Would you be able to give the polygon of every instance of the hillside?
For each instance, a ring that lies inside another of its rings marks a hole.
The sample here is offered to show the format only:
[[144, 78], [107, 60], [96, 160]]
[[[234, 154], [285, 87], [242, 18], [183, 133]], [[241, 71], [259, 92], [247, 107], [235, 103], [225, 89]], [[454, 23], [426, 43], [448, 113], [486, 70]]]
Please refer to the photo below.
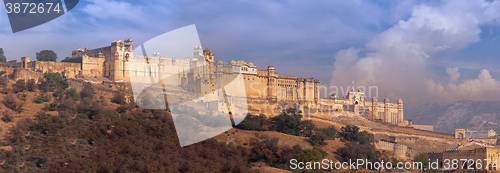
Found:
[[427, 103], [413, 109], [405, 110], [404, 114], [406, 119], [412, 119], [414, 124], [419, 124], [434, 125], [434, 130], [440, 132], [449, 133], [453, 133], [456, 128], [467, 128], [477, 130], [487, 130], [494, 129], [497, 133], [500, 132], [500, 101], [484, 101], [480, 102], [468, 101], [458, 101], [451, 104], [433, 103]]
[[[253, 122], [247, 122], [248, 127], [259, 128], [255, 130], [232, 129], [214, 138], [185, 147], [180, 147], [170, 112], [163, 110], [148, 110], [137, 107], [125, 86], [119, 83], [89, 82], [81, 80], [65, 79], [57, 73], [46, 73], [39, 80], [15, 81], [4, 76], [0, 76], [0, 160], [0, 172], [174, 172], [203, 172], [207, 170], [214, 172], [258, 172], [257, 169], [266, 172], [288, 172], [290, 159], [295, 159], [304, 162], [326, 158], [332, 160], [343, 160], [358, 157], [374, 160], [384, 159], [389, 161], [392, 157], [391, 152], [379, 151], [374, 147], [374, 136], [353, 126], [347, 130], [341, 130], [341, 126], [331, 127], [327, 124], [315, 126], [311, 121], [303, 120], [300, 114], [276, 116], [273, 120], [260, 116], [261, 126], [252, 126]], [[373, 153], [359, 155], [356, 152]]]

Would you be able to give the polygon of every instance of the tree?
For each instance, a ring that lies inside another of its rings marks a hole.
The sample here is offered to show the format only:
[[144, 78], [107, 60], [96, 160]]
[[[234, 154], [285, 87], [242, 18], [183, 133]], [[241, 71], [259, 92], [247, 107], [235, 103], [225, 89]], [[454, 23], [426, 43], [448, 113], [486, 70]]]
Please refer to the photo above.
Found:
[[343, 137], [345, 141], [356, 142], [360, 144], [371, 143], [373, 142], [373, 135], [366, 132], [367, 131], [359, 132], [359, 127], [355, 126], [346, 125], [346, 126], [341, 128], [341, 132], [339, 132], [339, 136]]
[[31, 92], [34, 92], [37, 87], [37, 86], [34, 79], [30, 79], [26, 84], [27, 90]]
[[419, 153], [414, 159], [415, 162], [421, 162], [425, 169], [426, 168], [427, 168], [428, 163], [427, 165], [428, 161], [429, 163], [429, 155], [427, 153], [423, 152]]
[[318, 161], [322, 159], [323, 157], [322, 153], [316, 150], [312, 149], [303, 149], [296, 157], [297, 161], [302, 162]]
[[0, 85], [2, 86], [6, 86], [8, 84], [8, 80], [7, 77], [0, 76]]
[[309, 120], [302, 121], [302, 112], [293, 108], [289, 108], [281, 113], [281, 114], [270, 119], [275, 123], [275, 125], [276, 131], [292, 135], [308, 137], [312, 135], [312, 130], [316, 128], [315, 127], [313, 123]]
[[3, 48], [0, 48], [0, 62], [4, 62], [8, 61], [6, 59], [6, 55], [5, 57]]
[[124, 94], [120, 92], [116, 93], [115, 93], [111, 100], [111, 102], [118, 104], [125, 104], [126, 102], [125, 94]]
[[50, 50], [43, 50], [37, 53], [36, 54], [36, 59], [39, 61], [56, 61], [57, 59], [57, 55], [54, 51]]
[[27, 89], [26, 84], [26, 82], [22, 79], [20, 80], [19, 80], [13, 85], [12, 86], [13, 90], [15, 93], [22, 92]]

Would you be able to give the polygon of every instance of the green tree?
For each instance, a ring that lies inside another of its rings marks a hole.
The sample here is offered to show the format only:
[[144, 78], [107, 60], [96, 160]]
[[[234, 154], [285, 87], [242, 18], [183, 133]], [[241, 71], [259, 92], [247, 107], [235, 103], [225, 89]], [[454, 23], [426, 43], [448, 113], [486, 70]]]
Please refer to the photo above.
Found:
[[319, 151], [312, 149], [305, 149], [298, 153], [296, 157], [297, 161], [302, 162], [318, 161], [322, 159], [323, 157], [322, 153]]
[[293, 108], [288, 108], [290, 109], [285, 110], [279, 115], [272, 118], [270, 119], [274, 122], [276, 130], [276, 131], [292, 135], [308, 137], [312, 135], [313, 129], [315, 129], [315, 127], [310, 120], [307, 120], [303, 121], [302, 118], [303, 117], [300, 110], [297, 110]]
[[426, 168], [428, 167], [425, 165], [428, 165], [429, 159], [429, 155], [427, 153], [423, 152], [419, 153], [414, 159], [415, 162], [421, 162], [425, 169]]
[[358, 144], [372, 143], [374, 138], [373, 135], [365, 131], [361, 132], [359, 132], [359, 127], [355, 126], [346, 125], [346, 126], [341, 128], [341, 132], [339, 132], [339, 136], [343, 137], [345, 141], [356, 142], [360, 143]]
[[4, 62], [8, 61], [6, 59], [6, 55], [5, 57], [3, 48], [0, 48], [0, 62]]
[[56, 61], [57, 59], [57, 55], [54, 51], [50, 50], [43, 50], [37, 53], [36, 54], [36, 59], [39, 61]]

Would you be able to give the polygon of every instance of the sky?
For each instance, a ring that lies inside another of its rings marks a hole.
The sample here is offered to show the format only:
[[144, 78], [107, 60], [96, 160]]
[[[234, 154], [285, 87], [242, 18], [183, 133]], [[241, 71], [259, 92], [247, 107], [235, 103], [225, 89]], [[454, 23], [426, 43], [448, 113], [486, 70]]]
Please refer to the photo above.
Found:
[[370, 100], [375, 96], [380, 99], [388, 98], [393, 102], [400, 98], [404, 101], [406, 110], [428, 102], [449, 103], [460, 100], [487, 101], [500, 101], [500, 2], [488, 0], [444, 1], [400, 1], [396, 0], [380, 1], [364, 1], [360, 0], [344, 1], [263, 1], [236, 0], [232, 1], [165, 1], [161, 0], [139, 1], [97, 0], [80, 1], [70, 12], [45, 24], [13, 34], [3, 6], [0, 15], [0, 48], [3, 48], [8, 60], [19, 60], [23, 56], [35, 57], [36, 52], [43, 50], [53, 50], [58, 54], [59, 60], [71, 55], [71, 49], [88, 47], [91, 49], [110, 45], [112, 41], [132, 37], [134, 44], [138, 45], [159, 35], [173, 30], [195, 24], [203, 48], [209, 47], [215, 55], [215, 59], [220, 59], [227, 63], [230, 59], [250, 61], [260, 68], [265, 68], [272, 63], [280, 74], [319, 79], [328, 90], [322, 92], [322, 97], [326, 97], [334, 91], [338, 91], [337, 95], [343, 96], [343, 90], [376, 87], [378, 92], [370, 93], [365, 100]]

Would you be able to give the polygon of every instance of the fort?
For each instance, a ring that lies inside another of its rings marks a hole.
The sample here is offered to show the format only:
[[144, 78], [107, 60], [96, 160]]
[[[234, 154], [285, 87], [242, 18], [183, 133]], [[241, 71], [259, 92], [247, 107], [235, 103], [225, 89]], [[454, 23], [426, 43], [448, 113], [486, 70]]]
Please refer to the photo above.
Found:
[[[258, 68], [251, 62], [232, 60], [226, 63], [220, 60], [215, 61], [214, 53], [209, 49], [202, 50], [202, 46], [196, 46], [193, 51], [193, 55], [180, 59], [157, 53], [149, 55], [134, 55], [134, 49], [132, 37], [127, 39], [114, 41], [108, 46], [94, 49], [84, 48], [78, 48], [73, 50], [70, 57], [64, 58], [61, 62], [31, 61], [30, 57], [22, 57], [21, 62], [9, 61], [10, 64], [14, 64], [20, 67], [13, 71], [12, 78], [16, 80], [21, 79], [37, 79], [47, 72], [54, 73], [59, 73], [64, 77], [70, 79], [78, 78], [89, 79], [96, 78], [103, 79], [103, 82], [126, 83], [160, 83], [164, 81], [164, 85], [178, 86], [189, 92], [200, 94], [208, 94], [212, 92], [212, 83], [216, 89], [234, 80], [235, 74], [241, 74], [241, 78], [244, 82], [246, 96], [249, 100], [270, 103], [290, 103], [302, 105], [324, 113], [349, 112], [372, 120], [400, 126], [412, 126], [411, 121], [405, 121], [403, 114], [403, 102], [400, 98], [393, 104], [386, 98], [380, 103], [376, 97], [366, 102], [364, 92], [351, 90], [346, 96], [340, 97], [333, 95], [328, 98], [320, 98], [319, 80], [312, 78], [308, 78], [279, 74], [271, 64], [266, 68]], [[425, 126], [420, 128], [432, 131], [432, 127]], [[239, 90], [238, 86], [227, 90]]]

